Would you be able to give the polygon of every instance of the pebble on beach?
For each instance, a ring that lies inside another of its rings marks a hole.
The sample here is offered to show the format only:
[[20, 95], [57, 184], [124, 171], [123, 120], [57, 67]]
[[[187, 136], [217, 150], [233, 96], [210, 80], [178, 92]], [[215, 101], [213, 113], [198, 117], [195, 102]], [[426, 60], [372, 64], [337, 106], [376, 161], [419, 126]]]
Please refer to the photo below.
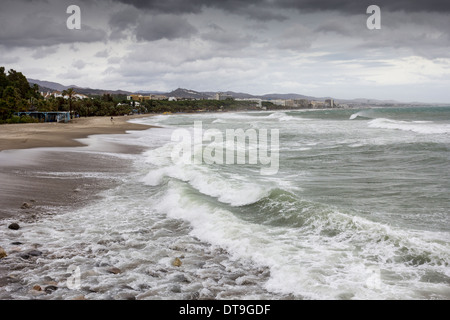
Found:
[[15, 223], [11, 223], [8, 227], [9, 229], [16, 230], [20, 229], [20, 228], [19, 224]]
[[29, 209], [33, 206], [29, 204], [30, 203], [24, 202], [21, 207], [21, 209]]
[[3, 257], [7, 257], [7, 254], [5, 250], [1, 247], [0, 248], [0, 259], [5, 258]]
[[106, 270], [108, 273], [117, 274], [121, 273], [121, 270], [119, 268], [115, 267], [110, 267], [112, 268], [109, 268]]
[[180, 267], [182, 265], [182, 261], [177, 257], [177, 259], [176, 257], [172, 263], [173, 266]]
[[57, 290], [58, 288], [57, 286], [51, 285], [46, 287], [45, 287], [44, 291], [48, 294], [50, 294]]
[[34, 285], [32, 289], [36, 291], [42, 291], [42, 287], [38, 285]]

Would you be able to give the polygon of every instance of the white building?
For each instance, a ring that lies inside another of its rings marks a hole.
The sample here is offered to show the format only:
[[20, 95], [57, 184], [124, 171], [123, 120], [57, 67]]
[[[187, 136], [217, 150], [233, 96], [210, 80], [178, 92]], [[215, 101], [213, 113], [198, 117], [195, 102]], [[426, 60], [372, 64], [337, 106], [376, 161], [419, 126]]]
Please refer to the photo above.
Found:
[[234, 100], [239, 101], [245, 101], [254, 102], [256, 105], [256, 107], [261, 108], [262, 106], [262, 99], [255, 98], [251, 99], [253, 98], [247, 98], [241, 99], [237, 98]]

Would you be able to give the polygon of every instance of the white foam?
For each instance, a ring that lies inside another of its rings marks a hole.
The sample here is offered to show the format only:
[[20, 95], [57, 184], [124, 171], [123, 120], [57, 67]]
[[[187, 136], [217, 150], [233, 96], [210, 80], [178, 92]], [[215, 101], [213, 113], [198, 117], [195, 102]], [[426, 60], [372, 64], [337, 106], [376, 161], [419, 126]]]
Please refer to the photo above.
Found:
[[142, 181], [148, 185], [155, 186], [159, 185], [164, 181], [164, 177], [168, 177], [177, 179], [186, 182], [201, 193], [215, 198], [219, 201], [234, 206], [245, 206], [256, 202], [265, 197], [270, 193], [270, 189], [254, 183], [247, 182], [234, 178], [230, 178], [217, 172], [209, 170], [203, 166], [189, 165], [183, 165], [181, 164], [158, 168], [149, 172]]
[[406, 131], [410, 131], [423, 134], [446, 134], [450, 133], [450, 125], [446, 124], [437, 124], [432, 122], [426, 121], [404, 121], [394, 120], [383, 118], [379, 118], [369, 121], [369, 127], [374, 128], [389, 129]]
[[[423, 292], [435, 290], [434, 285], [420, 281], [421, 276], [416, 267], [400, 262], [395, 262], [399, 247], [417, 248], [417, 255], [426, 252], [432, 246], [435, 253], [431, 259], [449, 259], [444, 257], [448, 247], [436, 243], [436, 234], [431, 235], [429, 241], [423, 239], [422, 235], [402, 231], [358, 217], [354, 217], [331, 211], [313, 214], [309, 224], [300, 230], [296, 228], [268, 226], [243, 221], [228, 211], [208, 205], [203, 201], [184, 196], [185, 188], [180, 184], [172, 183], [163, 199], [155, 207], [172, 217], [189, 221], [193, 228], [192, 235], [204, 241], [225, 249], [236, 259], [250, 259], [257, 266], [266, 266], [270, 268], [270, 278], [265, 286], [269, 291], [286, 294], [292, 293], [311, 299], [396, 299], [400, 297], [408, 299], [420, 299]], [[423, 267], [434, 269], [438, 272], [445, 272], [446, 266], [439, 266], [440, 262], [433, 261], [437, 266], [429, 265]], [[333, 237], [323, 236], [323, 232], [331, 228], [337, 229], [340, 233]], [[391, 280], [392, 276], [399, 277], [408, 276], [401, 285]], [[445, 289], [441, 283], [438, 288], [445, 294]]]

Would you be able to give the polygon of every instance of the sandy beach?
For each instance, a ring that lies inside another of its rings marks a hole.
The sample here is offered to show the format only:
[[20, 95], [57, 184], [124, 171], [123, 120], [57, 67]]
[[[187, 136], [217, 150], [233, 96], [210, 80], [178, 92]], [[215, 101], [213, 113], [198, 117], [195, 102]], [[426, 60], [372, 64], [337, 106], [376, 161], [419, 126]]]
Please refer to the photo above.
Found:
[[[78, 147], [85, 146], [82, 142], [75, 140], [98, 134], [122, 134], [130, 130], [148, 130], [150, 126], [129, 123], [128, 120], [140, 117], [148, 117], [148, 115], [115, 117], [112, 122], [110, 117], [95, 117], [74, 119], [69, 123], [14, 124], [0, 126], [0, 219], [15, 217], [19, 219], [28, 219], [48, 210], [48, 206], [65, 206], [72, 207], [87, 197], [91, 197], [103, 189], [110, 187], [110, 182], [87, 178], [73, 179], [50, 179], [41, 172], [99, 172], [123, 170], [123, 166], [118, 164], [118, 159], [87, 153], [68, 152], [61, 152], [60, 147]], [[122, 146], [114, 148], [114, 152], [127, 153], [135, 153], [140, 151], [135, 147]], [[30, 204], [30, 208], [21, 208], [24, 203]]]
[[119, 134], [124, 133], [129, 130], [144, 130], [149, 128], [149, 126], [130, 123], [126, 121], [136, 118], [148, 117], [150, 115], [134, 115], [132, 116], [124, 116], [114, 117], [112, 122], [110, 117], [100, 117], [78, 118], [72, 120], [68, 123], [7, 124], [0, 126], [0, 151], [12, 149], [21, 149], [41, 147], [74, 147], [81, 146], [84, 144], [73, 139], [85, 138], [90, 135], [101, 134]]
[[[97, 178], [98, 173], [114, 177], [126, 174], [128, 167], [123, 159], [113, 157], [104, 152], [111, 148], [110, 152], [126, 154], [139, 152], [138, 147], [126, 146], [104, 146], [104, 150], [96, 150], [91, 147], [89, 152], [79, 152], [79, 148], [72, 148], [86, 146], [81, 142], [76, 140], [99, 134], [123, 134], [128, 131], [149, 129], [149, 126], [130, 123], [126, 121], [140, 117], [148, 117], [149, 115], [128, 116], [114, 117], [112, 122], [110, 117], [75, 118], [69, 123], [10, 124], [0, 126], [0, 227], [3, 232], [7, 232], [9, 226], [12, 222], [20, 224], [29, 223], [85, 205], [91, 201], [97, 199], [99, 192], [112, 188], [118, 183], [118, 179], [107, 179]], [[14, 280], [8, 276], [10, 270], [5, 266], [0, 266], [0, 287]]]

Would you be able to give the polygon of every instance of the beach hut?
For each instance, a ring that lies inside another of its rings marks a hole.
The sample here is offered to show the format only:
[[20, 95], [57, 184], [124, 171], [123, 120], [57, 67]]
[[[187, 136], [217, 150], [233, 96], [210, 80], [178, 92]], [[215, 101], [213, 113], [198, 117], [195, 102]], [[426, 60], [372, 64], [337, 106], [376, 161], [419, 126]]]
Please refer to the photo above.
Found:
[[66, 123], [70, 121], [70, 112], [42, 112], [31, 111], [27, 112], [19, 112], [15, 113], [15, 115], [20, 116], [27, 115], [33, 118], [35, 118], [42, 122], [62, 122]]

